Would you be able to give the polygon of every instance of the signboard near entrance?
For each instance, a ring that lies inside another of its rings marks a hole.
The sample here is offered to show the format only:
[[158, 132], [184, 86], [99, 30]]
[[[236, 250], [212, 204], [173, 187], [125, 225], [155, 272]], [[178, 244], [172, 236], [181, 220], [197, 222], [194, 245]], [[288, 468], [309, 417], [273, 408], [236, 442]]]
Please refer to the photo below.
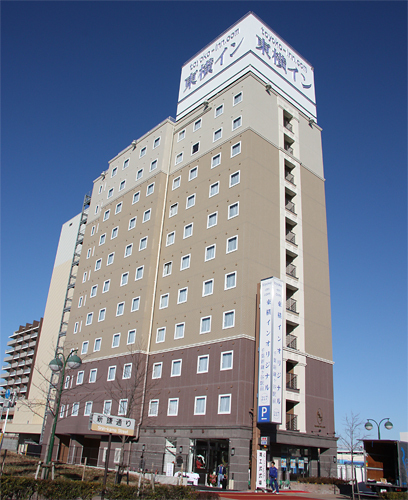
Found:
[[135, 434], [135, 420], [127, 417], [106, 415], [98, 413], [91, 413], [89, 421], [89, 430], [106, 433], [121, 435], [134, 436]]
[[256, 488], [260, 488], [265, 489], [266, 487], [266, 451], [262, 450], [257, 450], [257, 467], [256, 484]]

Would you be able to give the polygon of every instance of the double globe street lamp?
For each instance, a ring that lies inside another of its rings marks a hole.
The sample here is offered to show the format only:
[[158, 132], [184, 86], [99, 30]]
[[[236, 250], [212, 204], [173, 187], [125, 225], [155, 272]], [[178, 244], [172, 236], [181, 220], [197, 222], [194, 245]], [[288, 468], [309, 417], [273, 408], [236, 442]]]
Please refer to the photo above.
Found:
[[373, 424], [370, 422], [374, 422], [377, 426], [378, 430], [378, 440], [380, 440], [380, 426], [382, 422], [386, 421], [384, 425], [384, 426], [387, 430], [391, 430], [393, 428], [393, 424], [390, 422], [389, 418], [384, 418], [378, 423], [373, 419], [367, 419], [367, 421], [365, 425], [365, 429], [369, 431], [373, 430]]
[[56, 404], [53, 425], [50, 438], [48, 451], [46, 461], [47, 466], [51, 461], [54, 444], [56, 427], [60, 408], [60, 404], [66, 367], [67, 366], [71, 369], [76, 369], [80, 367], [82, 363], [81, 358], [77, 354], [77, 349], [70, 352], [66, 359], [63, 353], [58, 353], [55, 358], [48, 364], [53, 373], [57, 373], [61, 372], [59, 387], [57, 389], [56, 400]]

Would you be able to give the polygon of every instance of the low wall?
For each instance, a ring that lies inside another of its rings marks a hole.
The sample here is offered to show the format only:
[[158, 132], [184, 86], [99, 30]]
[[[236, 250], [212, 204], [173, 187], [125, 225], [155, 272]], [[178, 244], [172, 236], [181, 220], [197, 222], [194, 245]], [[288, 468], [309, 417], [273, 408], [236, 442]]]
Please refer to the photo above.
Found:
[[314, 493], [323, 495], [326, 494], [340, 494], [340, 489], [336, 485], [326, 484], [305, 483], [295, 482], [290, 482], [290, 489], [293, 491], [304, 491], [310, 493]]

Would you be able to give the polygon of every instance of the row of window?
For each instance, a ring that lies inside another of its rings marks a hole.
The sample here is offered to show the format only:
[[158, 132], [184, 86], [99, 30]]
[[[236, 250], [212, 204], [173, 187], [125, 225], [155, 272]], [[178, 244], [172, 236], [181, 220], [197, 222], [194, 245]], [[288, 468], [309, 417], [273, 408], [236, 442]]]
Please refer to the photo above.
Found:
[[[240, 183], [240, 171], [232, 173], [229, 177], [229, 186], [230, 188]], [[219, 192], [220, 181], [211, 185], [209, 189], [209, 197], [212, 197]], [[188, 181], [190, 181], [198, 177], [198, 165], [189, 170]], [[181, 176], [178, 176], [173, 179], [172, 184], [172, 190], [178, 189], [181, 185]], [[216, 158], [216, 162], [221, 162], [221, 152], [212, 159]], [[218, 164], [214, 166], [216, 166], [220, 163], [216, 163]]]
[[[241, 141], [231, 146], [230, 158], [232, 158], [236, 156], [241, 153]], [[211, 168], [218, 166], [221, 162], [221, 153], [219, 153], [212, 158], [211, 163]], [[175, 165], [177, 165], [183, 161], [184, 156], [184, 152], [176, 154], [175, 161]], [[191, 154], [192, 155], [196, 154], [200, 149], [200, 142], [196, 142], [198, 143], [193, 144]]]
[[[128, 404], [128, 399], [121, 399], [119, 402], [117, 415], [121, 416], [125, 416], [127, 412]], [[88, 400], [84, 405], [84, 416], [88, 416], [92, 414], [93, 402]], [[103, 408], [103, 412], [107, 415], [111, 415], [112, 407], [112, 400], [108, 401], [104, 401]], [[62, 404], [60, 407], [60, 411], [59, 416], [61, 418], [68, 417], [69, 405]], [[80, 403], [75, 401], [72, 405], [71, 416], [79, 416]]]
[[[239, 214], [239, 202], [235, 202], [228, 206], [228, 213], [227, 211], [228, 220], [235, 217]], [[207, 216], [207, 229], [216, 225], [218, 221], [218, 211], [215, 212]], [[192, 194], [187, 197], [186, 202], [186, 209], [193, 207], [195, 204], [196, 198], [196, 194]], [[169, 217], [177, 216], [179, 203], [177, 202], [169, 207]], [[184, 231], [185, 233], [187, 227], [191, 227], [191, 232], [189, 232], [188, 236], [185, 235], [184, 238], [193, 235], [192, 234], [192, 230], [193, 222], [185, 226]], [[219, 183], [215, 183], [214, 185], [215, 194], [217, 194], [218, 184]]]

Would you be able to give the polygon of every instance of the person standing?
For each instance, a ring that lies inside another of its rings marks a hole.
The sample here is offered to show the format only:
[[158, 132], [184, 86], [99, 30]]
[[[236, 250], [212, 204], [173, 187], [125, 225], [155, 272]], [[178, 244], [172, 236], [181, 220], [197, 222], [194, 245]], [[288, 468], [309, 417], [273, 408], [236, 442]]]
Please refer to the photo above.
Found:
[[218, 465], [217, 470], [217, 486], [218, 488], [222, 488], [222, 483], [224, 479], [225, 472], [225, 468], [222, 463]]
[[271, 492], [274, 493], [279, 494], [279, 490], [278, 483], [277, 478], [278, 480], [278, 471], [276, 467], [275, 466], [275, 462], [272, 461], [271, 464], [269, 471], [270, 484], [273, 490], [275, 490]]

